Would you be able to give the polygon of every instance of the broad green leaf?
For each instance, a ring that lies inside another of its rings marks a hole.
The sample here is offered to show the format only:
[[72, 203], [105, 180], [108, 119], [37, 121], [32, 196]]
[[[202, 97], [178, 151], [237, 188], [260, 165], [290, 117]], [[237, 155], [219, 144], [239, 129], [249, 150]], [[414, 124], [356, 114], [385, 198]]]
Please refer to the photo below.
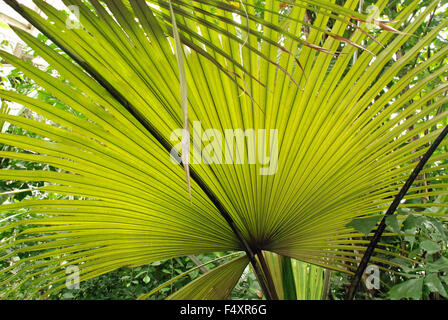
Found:
[[447, 234], [447, 229], [439, 220], [430, 217], [428, 220], [429, 220], [429, 224], [430, 222], [438, 232], [442, 240], [446, 242], [447, 241], [447, 237], [446, 232]]
[[433, 241], [425, 239], [426, 240], [421, 241], [420, 246], [423, 250], [425, 250], [428, 254], [432, 254], [437, 252], [441, 250], [440, 246], [436, 243]]
[[448, 295], [442, 283], [437, 275], [437, 274], [432, 273], [434, 274], [427, 275], [424, 280], [425, 287], [426, 285], [430, 291], [431, 292], [437, 292], [441, 295], [447, 299]]
[[371, 217], [365, 218], [355, 219], [346, 225], [347, 227], [351, 227], [360, 232], [366, 235], [368, 235], [377, 224], [381, 218], [381, 216], [377, 216], [375, 217]]
[[448, 272], [448, 258], [441, 256], [441, 257], [436, 260], [436, 261], [428, 263], [427, 266], [427, 270], [430, 272], [439, 272], [443, 271], [444, 272]]
[[418, 279], [410, 279], [396, 285], [391, 288], [388, 294], [390, 299], [395, 300], [399, 300], [404, 298], [417, 300], [421, 299], [423, 287], [423, 278]]
[[446, 284], [448, 284], [448, 275], [444, 275], [446, 276], [439, 276], [440, 279]]
[[424, 217], [418, 216], [416, 216], [412, 214], [410, 214], [403, 223], [403, 227], [405, 231], [414, 229], [422, 227], [422, 225], [421, 225], [424, 221]]
[[398, 234], [399, 236], [400, 234], [401, 229], [398, 222], [397, 217], [396, 215], [391, 215], [387, 217], [386, 218], [386, 223], [387, 227], [389, 227], [393, 232]]

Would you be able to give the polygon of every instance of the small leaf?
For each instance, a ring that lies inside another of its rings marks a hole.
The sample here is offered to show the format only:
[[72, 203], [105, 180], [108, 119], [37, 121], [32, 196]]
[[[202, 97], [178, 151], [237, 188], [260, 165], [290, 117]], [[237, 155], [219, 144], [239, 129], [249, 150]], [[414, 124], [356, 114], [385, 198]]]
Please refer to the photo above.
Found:
[[417, 229], [417, 228], [421, 227], [423, 223], [422, 218], [421, 216], [412, 215], [411, 213], [403, 223], [403, 227], [406, 233], [409, 230]]
[[442, 256], [438, 260], [434, 261], [436, 262], [428, 263], [427, 268], [428, 271], [432, 272], [436, 272], [443, 271], [448, 272], [448, 258]]
[[446, 229], [440, 221], [434, 218], [429, 218], [429, 223], [433, 225], [436, 230], [437, 230], [441, 237], [443, 241], [447, 241], [446, 233]]
[[150, 282], [150, 278], [147, 274], [143, 279], [143, 281], [146, 285], [147, 284]]
[[398, 234], [399, 236], [401, 230], [398, 222], [397, 217], [396, 215], [391, 215], [387, 217], [386, 218], [386, 223], [387, 227], [393, 231], [393, 232]]
[[427, 251], [428, 254], [432, 254], [437, 252], [441, 250], [440, 246], [436, 243], [430, 240], [424, 240], [420, 243], [420, 247], [424, 250]]
[[423, 283], [423, 279], [410, 279], [394, 286], [390, 289], [389, 294], [389, 298], [393, 300], [399, 300], [403, 298], [408, 298], [416, 300], [420, 299], [422, 295]]
[[440, 280], [436, 274], [431, 274], [427, 276], [426, 275], [424, 282], [424, 283], [428, 288], [431, 292], [436, 292], [440, 293], [443, 297], [447, 297], [447, 293], [443, 285]]
[[444, 275], [446, 276], [439, 276], [440, 279], [448, 285], [448, 275]]
[[64, 293], [62, 297], [64, 299], [73, 299], [74, 297], [74, 295], [70, 292], [66, 292], [68, 293]]
[[365, 234], [367, 236], [376, 225], [379, 220], [382, 216], [377, 216], [373, 217], [356, 219], [352, 220], [351, 222], [346, 225], [346, 227], [351, 227], [360, 232]]
[[411, 250], [412, 249], [416, 240], [415, 236], [416, 228], [411, 228], [413, 229], [408, 229], [405, 231], [409, 234], [413, 234], [411, 235], [406, 235], [404, 236], [404, 240], [409, 242], [410, 246]]

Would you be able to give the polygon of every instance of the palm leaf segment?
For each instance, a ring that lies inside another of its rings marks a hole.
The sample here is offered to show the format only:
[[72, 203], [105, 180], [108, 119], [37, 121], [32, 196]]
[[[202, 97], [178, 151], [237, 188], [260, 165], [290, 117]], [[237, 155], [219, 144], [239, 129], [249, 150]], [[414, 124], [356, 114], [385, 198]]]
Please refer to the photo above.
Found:
[[[387, 91], [382, 90], [447, 24], [442, 24], [420, 39], [415, 47], [383, 71], [394, 55], [436, 6], [435, 1], [397, 33], [384, 31], [374, 40], [363, 23], [351, 32], [350, 41], [343, 34], [355, 25], [349, 20], [367, 21], [368, 17], [357, 13], [357, 1], [348, 1], [342, 8], [331, 1], [266, 1], [264, 8], [258, 9], [254, 2], [198, 1], [171, 0], [181, 41], [189, 49], [185, 51], [190, 128], [198, 120], [204, 129], [278, 130], [278, 144], [270, 143], [271, 152], [278, 151], [278, 166], [275, 175], [261, 175], [264, 164], [190, 164], [201, 184], [192, 179], [190, 201], [183, 168], [173, 164], [167, 151], [172, 131], [183, 126], [179, 92], [179, 78], [174, 51], [169, 1], [94, 1], [64, 0], [65, 4], [79, 6], [82, 28], [68, 29], [66, 15], [42, 1], [34, 0], [52, 23], [13, 1], [7, 1], [65, 51], [72, 59], [18, 29], [17, 33], [62, 76], [54, 77], [4, 52], [0, 54], [4, 60], [16, 66], [62, 102], [83, 115], [78, 117], [38, 100], [6, 91], [0, 91], [0, 98], [20, 103], [61, 126], [57, 127], [20, 117], [1, 115], [2, 119], [42, 136], [45, 140], [0, 134], [0, 142], [33, 152], [17, 153], [1, 152], [0, 156], [50, 164], [60, 171], [1, 171], [2, 179], [49, 182], [39, 191], [78, 196], [77, 200], [35, 200], [1, 206], [4, 212], [23, 209], [36, 214], [39, 218], [13, 223], [6, 218], [0, 230], [12, 229], [22, 224], [31, 226], [2, 245], [2, 259], [8, 259], [24, 251], [36, 252], [31, 266], [25, 267], [26, 258], [1, 272], [20, 269], [1, 284], [14, 283], [13, 290], [26, 280], [36, 284], [36, 292], [52, 284], [55, 290], [64, 285], [66, 263], [80, 266], [82, 281], [124, 266], [135, 266], [173, 257], [216, 251], [241, 250], [242, 246], [215, 203], [221, 204], [250, 246], [315, 264], [339, 270], [343, 261], [356, 261], [365, 248], [366, 242], [348, 240], [361, 235], [345, 226], [354, 218], [384, 211], [413, 168], [412, 159], [422, 155], [439, 130], [416, 140], [410, 138], [446, 118], [446, 111], [419, 125], [414, 124], [447, 102], [447, 98], [436, 99], [447, 89], [445, 84], [423, 92], [424, 86], [447, 71], [446, 64], [408, 90], [402, 90], [431, 64], [442, 60], [448, 52], [447, 46], [404, 76]], [[432, 192], [418, 193], [419, 187], [413, 188], [406, 198], [445, 194], [447, 186], [432, 180]], [[398, 30], [419, 2], [414, 0], [389, 26]], [[317, 15], [312, 26], [304, 22], [306, 10], [313, 10]], [[350, 68], [354, 53], [364, 42], [365, 48]], [[214, 202], [204, 190], [203, 185], [214, 192]], [[233, 269], [240, 269], [244, 260], [236, 260]], [[380, 0], [376, 5], [382, 10], [388, 2]], [[311, 27], [305, 39], [302, 31], [304, 26]], [[421, 99], [410, 104], [412, 97], [421, 93]], [[203, 141], [191, 149], [202, 148], [209, 143]], [[443, 168], [427, 167], [426, 172]]]

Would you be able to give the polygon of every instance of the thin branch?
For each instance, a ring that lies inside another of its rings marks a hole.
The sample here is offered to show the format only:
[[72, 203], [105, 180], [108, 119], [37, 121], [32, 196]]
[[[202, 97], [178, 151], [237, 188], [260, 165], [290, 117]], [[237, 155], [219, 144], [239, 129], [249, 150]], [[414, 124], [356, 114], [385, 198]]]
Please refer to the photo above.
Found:
[[385, 214], [374, 234], [365, 252], [353, 278], [349, 290], [346, 295], [346, 300], [352, 300], [360, 282], [361, 278], [376, 247], [380, 239], [380, 238], [386, 227], [386, 218], [394, 213], [403, 198], [422, 169], [433, 153], [448, 133], [448, 125], [447, 125], [433, 143], [423, 156], [397, 195]]

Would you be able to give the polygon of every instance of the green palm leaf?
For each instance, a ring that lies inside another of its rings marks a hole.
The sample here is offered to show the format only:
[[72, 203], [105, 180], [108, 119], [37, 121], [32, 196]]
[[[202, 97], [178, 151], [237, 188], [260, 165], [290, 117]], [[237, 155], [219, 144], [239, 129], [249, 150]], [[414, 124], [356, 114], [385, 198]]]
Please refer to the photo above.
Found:
[[[448, 22], [441, 22], [400, 59], [393, 61], [394, 55], [437, 5], [436, 0], [401, 29], [401, 24], [417, 6], [418, 0], [406, 6], [389, 26], [401, 32], [383, 31], [373, 40], [364, 23], [345, 37], [352, 20], [365, 21], [369, 18], [356, 12], [358, 1], [347, 1], [342, 7], [331, 1], [282, 2], [292, 4], [288, 10], [281, 9], [279, 0], [266, 1], [264, 8], [256, 8], [254, 1], [241, 2], [245, 7], [236, 7], [225, 1], [172, 1], [180, 43], [190, 48], [185, 55], [185, 72], [188, 91], [188, 124], [193, 136], [190, 160], [211, 143], [207, 132], [196, 142], [198, 120], [203, 131], [213, 128], [223, 132], [227, 129], [277, 130], [279, 136], [264, 140], [270, 153], [261, 155], [254, 164], [247, 164], [249, 149], [237, 145], [233, 153], [246, 156], [245, 164], [191, 163], [191, 202], [182, 166], [173, 164], [169, 151], [179, 141], [172, 137], [173, 130], [185, 127], [180, 92], [181, 83], [175, 55], [172, 21], [167, 1], [97, 1], [63, 0], [66, 4], [79, 6], [82, 28], [68, 29], [66, 15], [40, 0], [34, 1], [50, 21], [12, 0], [7, 2], [66, 53], [62, 54], [27, 33], [16, 29], [16, 33], [53, 67], [61, 76], [51, 75], [3, 51], [0, 56], [19, 69], [82, 118], [38, 100], [2, 90], [0, 97], [23, 105], [59, 125], [60, 127], [1, 113], [0, 121], [7, 121], [47, 139], [0, 134], [0, 142], [31, 152], [1, 152], [1, 157], [42, 162], [61, 170], [55, 171], [2, 170], [0, 175], [3, 180], [44, 181], [49, 183], [39, 191], [80, 197], [76, 200], [39, 200], [3, 205], [0, 209], [6, 213], [21, 209], [34, 213], [36, 218], [13, 223], [6, 218], [0, 230], [8, 230], [23, 225], [30, 227], [1, 244], [3, 261], [21, 252], [38, 252], [32, 259], [23, 259], [0, 272], [9, 275], [0, 285], [8, 285], [5, 296], [25, 282], [35, 285], [36, 290], [64, 287], [66, 265], [78, 265], [81, 282], [124, 266], [136, 266], [175, 257], [208, 252], [252, 249], [255, 255], [263, 250], [335, 270], [353, 272], [342, 267], [344, 261], [356, 262], [366, 248], [366, 241], [350, 241], [363, 235], [346, 225], [355, 218], [383, 212], [414, 167], [412, 160], [423, 154], [440, 131], [438, 126], [448, 115], [444, 112], [423, 123], [418, 122], [448, 102], [442, 95], [447, 90], [446, 83], [426, 91], [425, 86], [448, 71], [445, 64], [407, 90], [402, 90], [431, 64], [440, 62], [447, 56], [448, 48], [444, 48], [395, 82], [387, 91], [383, 90], [420, 51], [431, 43]], [[204, 275], [172, 297], [178, 298], [225, 298], [248, 262], [246, 258], [240, 258]], [[405, 199], [447, 193], [445, 184], [434, 184], [431, 192], [413, 188]], [[306, 39], [301, 39], [304, 15], [307, 8], [316, 11], [316, 18]], [[411, 138], [434, 125], [436, 130], [417, 140]], [[365, 47], [353, 64], [351, 59], [363, 42]], [[381, 245], [378, 252], [391, 254], [386, 245]], [[382, 10], [388, 2], [380, 0], [376, 5]], [[438, 170], [437, 166], [426, 166], [426, 172]], [[374, 257], [374, 261], [392, 264], [385, 259]], [[215, 287], [219, 295], [210, 294], [210, 287]], [[270, 168], [277, 153], [278, 163]], [[422, 176], [420, 182], [434, 178]], [[411, 100], [421, 93], [419, 101]]]

